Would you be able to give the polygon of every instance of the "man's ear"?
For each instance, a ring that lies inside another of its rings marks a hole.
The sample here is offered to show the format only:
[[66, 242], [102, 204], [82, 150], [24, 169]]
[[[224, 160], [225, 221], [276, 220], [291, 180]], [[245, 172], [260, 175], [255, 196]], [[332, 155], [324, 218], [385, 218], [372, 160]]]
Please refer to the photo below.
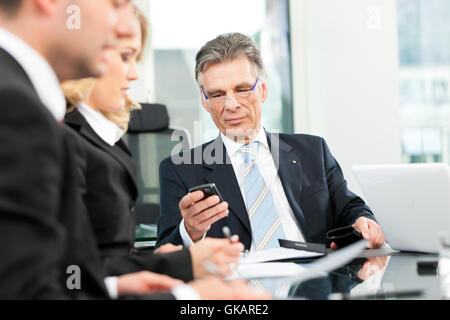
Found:
[[57, 10], [57, 7], [63, 5], [64, 0], [32, 0], [33, 3], [35, 7], [41, 14], [53, 16]]
[[262, 100], [261, 100], [263, 104], [266, 100], [268, 95], [268, 90], [266, 82], [261, 82], [262, 92]]
[[210, 113], [210, 111], [209, 106], [207, 102], [202, 88], [200, 88], [200, 92], [201, 102], [204, 109], [209, 113]]

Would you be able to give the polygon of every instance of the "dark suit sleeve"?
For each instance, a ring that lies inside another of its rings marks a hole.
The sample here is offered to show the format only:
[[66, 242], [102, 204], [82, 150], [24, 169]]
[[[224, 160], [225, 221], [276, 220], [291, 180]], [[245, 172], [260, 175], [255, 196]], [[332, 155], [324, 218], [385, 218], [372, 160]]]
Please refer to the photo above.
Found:
[[0, 297], [10, 299], [44, 299], [65, 298], [59, 282], [58, 264], [62, 255], [64, 235], [60, 226], [57, 222], [57, 212], [61, 179], [60, 165], [61, 157], [59, 129], [55, 121], [39, 103], [34, 96], [19, 88], [5, 88], [0, 91], [0, 255]]
[[375, 219], [370, 209], [362, 199], [348, 189], [346, 180], [344, 178], [342, 170], [335, 158], [332, 155], [325, 141], [322, 138], [322, 143], [325, 163], [326, 177], [334, 214], [334, 225], [337, 227], [352, 225], [359, 217], [364, 216], [373, 220]]
[[145, 252], [145, 251], [125, 256], [109, 256], [105, 258], [105, 265], [109, 276], [116, 276], [127, 273], [138, 272], [144, 270], [167, 275], [174, 278], [187, 282], [192, 281], [194, 277], [190, 252], [187, 248], [182, 250], [165, 254], [155, 254], [152, 252]]
[[181, 213], [179, 209], [179, 203], [183, 197], [187, 194], [187, 189], [178, 175], [173, 166], [170, 157], [161, 162], [159, 171], [160, 181], [160, 216], [158, 220], [158, 238], [156, 248], [166, 243], [171, 243], [177, 245], [184, 244], [179, 231], [179, 225], [182, 219]]

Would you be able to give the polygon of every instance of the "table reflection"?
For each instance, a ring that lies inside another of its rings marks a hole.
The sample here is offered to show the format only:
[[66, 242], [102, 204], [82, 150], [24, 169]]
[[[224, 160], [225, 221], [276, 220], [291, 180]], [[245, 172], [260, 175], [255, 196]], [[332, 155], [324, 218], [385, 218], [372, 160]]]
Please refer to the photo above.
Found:
[[355, 259], [350, 263], [322, 277], [313, 279], [300, 283], [292, 283], [284, 288], [280, 288], [280, 282], [276, 279], [266, 279], [261, 283], [268, 289], [277, 294], [276, 298], [287, 299], [309, 299], [316, 300], [339, 299], [417, 299], [436, 300], [441, 298], [439, 287], [439, 282], [437, 270], [426, 270], [418, 268], [418, 261], [433, 261], [437, 259], [437, 255], [407, 253], [397, 253], [387, 256], [379, 256]]

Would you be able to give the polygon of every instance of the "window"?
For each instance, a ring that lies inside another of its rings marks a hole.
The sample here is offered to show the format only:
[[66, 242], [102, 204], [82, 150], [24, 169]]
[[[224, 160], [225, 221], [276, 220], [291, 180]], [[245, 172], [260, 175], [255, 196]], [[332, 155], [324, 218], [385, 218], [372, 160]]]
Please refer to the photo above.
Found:
[[265, 65], [270, 96], [264, 105], [263, 124], [269, 130], [277, 129], [281, 132], [293, 132], [289, 29], [288, 0], [229, 0], [225, 2], [218, 0], [198, 0], [194, 2], [182, 0], [151, 0], [149, 8], [152, 27], [152, 45], [154, 60], [154, 102], [164, 104], [168, 107], [171, 127], [188, 129], [192, 144], [197, 145], [217, 137], [218, 131], [208, 114], [201, 105], [200, 94], [194, 75], [195, 55], [204, 43], [223, 33], [240, 32], [252, 37], [261, 51]]
[[400, 80], [400, 96], [403, 162], [445, 162], [450, 163], [450, 22], [450, 0], [397, 0], [398, 18], [399, 54], [400, 68], [399, 72]]

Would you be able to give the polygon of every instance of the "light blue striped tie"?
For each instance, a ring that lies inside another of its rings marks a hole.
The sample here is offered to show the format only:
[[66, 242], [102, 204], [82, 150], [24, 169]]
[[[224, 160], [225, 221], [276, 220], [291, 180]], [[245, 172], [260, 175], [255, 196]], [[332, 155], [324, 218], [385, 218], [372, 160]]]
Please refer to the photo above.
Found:
[[242, 146], [240, 150], [243, 154], [245, 163], [244, 176], [245, 191], [247, 211], [249, 216], [253, 239], [254, 247], [257, 252], [265, 249], [279, 247], [278, 238], [285, 238], [280, 219], [277, 213], [269, 187], [266, 184], [255, 161], [259, 142], [253, 142], [249, 144]]

